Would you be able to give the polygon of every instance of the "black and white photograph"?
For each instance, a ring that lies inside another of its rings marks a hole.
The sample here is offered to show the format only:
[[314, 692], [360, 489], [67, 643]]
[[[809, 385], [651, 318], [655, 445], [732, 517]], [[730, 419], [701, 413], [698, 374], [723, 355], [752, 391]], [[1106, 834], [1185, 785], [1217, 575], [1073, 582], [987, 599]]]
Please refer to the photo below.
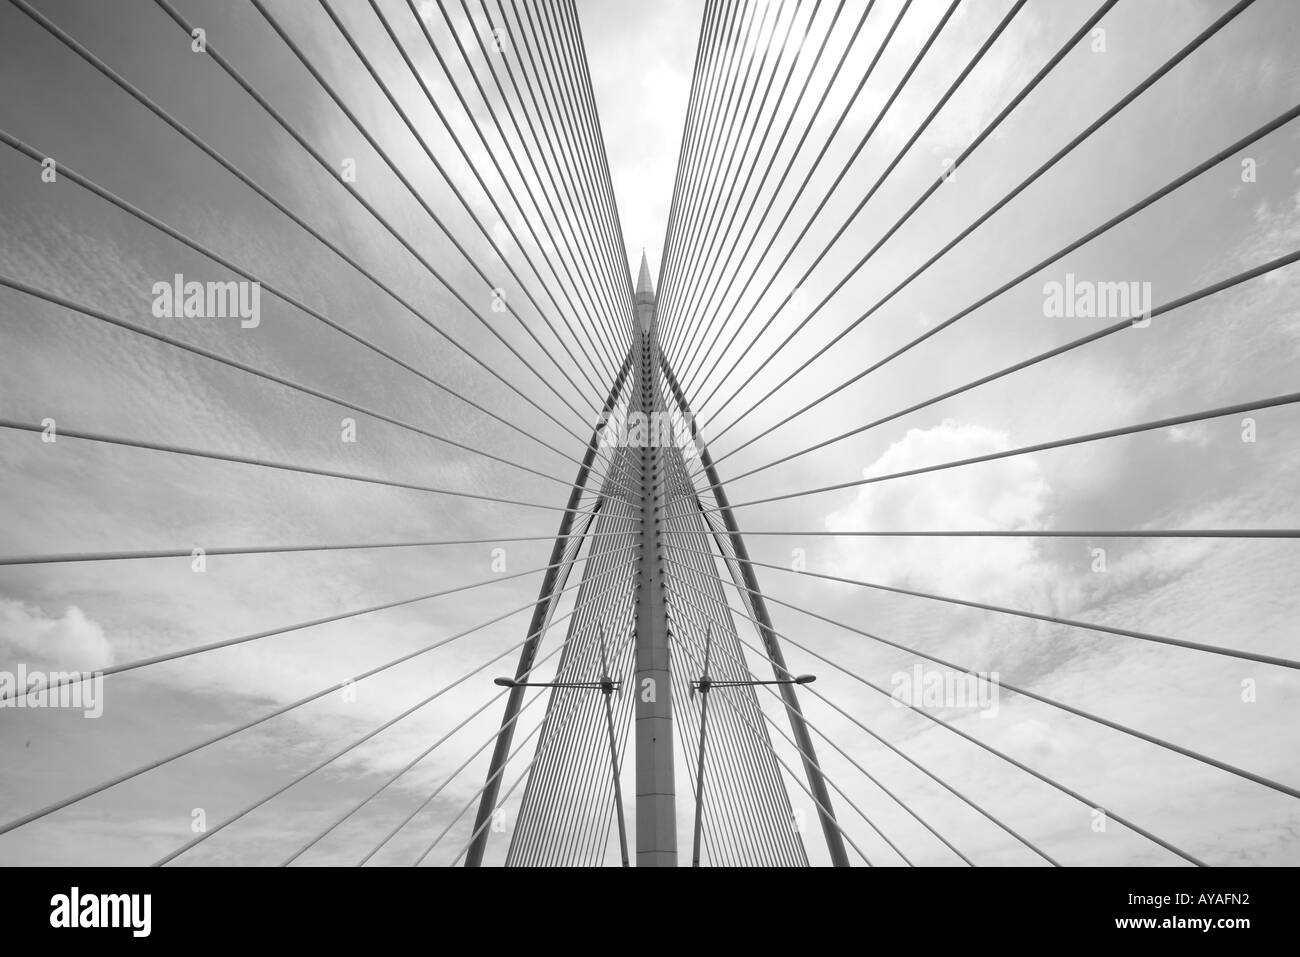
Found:
[[[755, 890], [863, 901], [821, 928], [962, 901], [951, 916], [1148, 942], [1200, 938], [1223, 949], [1288, 926], [1283, 889], [1300, 859], [1300, 9], [1295, 0], [0, 0], [0, 861], [5, 925], [87, 940], [193, 942], [255, 912], [185, 910], [185, 895], [247, 892], [262, 915], [324, 890], [358, 910], [379, 892], [452, 921], [463, 896], [542, 894], [617, 914], [613, 895], [668, 888], [410, 874], [405, 868], [727, 868]], [[816, 890], [743, 870], [823, 868]], [[810, 909], [791, 895], [782, 910], [797, 927]]]

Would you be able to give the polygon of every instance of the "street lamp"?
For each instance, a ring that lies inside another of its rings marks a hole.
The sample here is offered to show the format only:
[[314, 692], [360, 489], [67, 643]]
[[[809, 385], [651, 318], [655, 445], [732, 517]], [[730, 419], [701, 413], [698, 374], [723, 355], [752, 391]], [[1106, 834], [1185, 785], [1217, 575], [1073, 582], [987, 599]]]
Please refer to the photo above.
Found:
[[622, 867], [630, 866], [620, 778], [611, 700], [612, 693], [621, 686], [621, 682], [613, 680], [610, 676], [606, 655], [604, 630], [602, 621], [599, 626], [599, 631], [602, 677], [595, 681], [573, 681], [531, 682], [505, 677], [494, 678], [494, 684], [506, 688], [525, 687], [565, 688], [599, 690], [603, 693], [613, 778], [622, 862]]
[[705, 752], [707, 719], [708, 692], [714, 688], [749, 687], [761, 685], [806, 685], [816, 680], [815, 675], [805, 674], [784, 679], [766, 680], [713, 680], [708, 674], [711, 645], [711, 624], [706, 632], [706, 636], [703, 673], [699, 679], [691, 682], [692, 697], [697, 689], [701, 695], [700, 743], [697, 768], [696, 803], [692, 858], [692, 867], [698, 867], [700, 863], [704, 785]]
[[509, 688], [520, 687], [575, 688], [598, 689], [608, 694], [620, 687], [621, 683], [607, 678], [596, 681], [550, 682], [535, 682], [519, 681], [506, 677], [499, 677], [493, 680], [496, 685]]

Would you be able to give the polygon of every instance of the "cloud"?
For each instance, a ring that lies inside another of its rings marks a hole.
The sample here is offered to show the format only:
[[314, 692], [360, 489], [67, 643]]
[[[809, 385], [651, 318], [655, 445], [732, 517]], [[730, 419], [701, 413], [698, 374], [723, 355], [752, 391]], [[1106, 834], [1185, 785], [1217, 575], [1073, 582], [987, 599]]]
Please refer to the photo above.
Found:
[[[1020, 456], [942, 473], [862, 486], [852, 504], [827, 516], [825, 526], [832, 531], [862, 530], [993, 529], [1040, 528], [1046, 526], [1051, 490], [1034, 457]], [[1005, 594], [1013, 582], [1029, 577], [1038, 560], [1033, 539], [944, 539], [910, 538], [884, 539], [846, 539], [839, 547], [838, 564], [852, 576], [885, 583], [906, 583], [959, 595]], [[930, 429], [912, 429], [863, 471], [867, 477], [1004, 450], [1012, 446], [1007, 432], [948, 419]]]
[[1210, 440], [1209, 429], [1202, 423], [1192, 423], [1185, 425], [1175, 426], [1169, 429], [1167, 435], [1170, 442], [1177, 444], [1191, 444], [1201, 447], [1207, 446]]
[[87, 618], [77, 606], [68, 606], [62, 617], [51, 617], [37, 607], [6, 599], [0, 599], [0, 646], [6, 658], [27, 658], [30, 664], [62, 670], [95, 670], [111, 664], [114, 656], [112, 647], [101, 626]]

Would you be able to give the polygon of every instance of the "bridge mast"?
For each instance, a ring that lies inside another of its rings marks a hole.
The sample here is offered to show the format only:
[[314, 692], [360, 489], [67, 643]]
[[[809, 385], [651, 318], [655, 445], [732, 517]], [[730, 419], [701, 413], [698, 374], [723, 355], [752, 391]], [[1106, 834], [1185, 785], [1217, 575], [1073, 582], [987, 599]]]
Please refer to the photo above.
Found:
[[637, 866], [677, 866], [677, 843], [674, 777], [671, 678], [661, 531], [661, 520], [666, 506], [663, 456], [659, 443], [658, 421], [666, 412], [660, 385], [660, 363], [654, 291], [643, 251], [635, 299], [640, 354], [636, 369], [637, 384], [632, 397], [632, 411], [645, 415], [645, 440], [640, 447], [640, 486], [641, 524], [635, 614], [635, 638], [636, 850]]

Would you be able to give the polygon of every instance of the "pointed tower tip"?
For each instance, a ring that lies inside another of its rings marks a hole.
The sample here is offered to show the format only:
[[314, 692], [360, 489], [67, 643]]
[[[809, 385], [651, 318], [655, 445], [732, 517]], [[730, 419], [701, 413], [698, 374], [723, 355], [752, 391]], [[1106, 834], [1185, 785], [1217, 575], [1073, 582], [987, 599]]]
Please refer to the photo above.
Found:
[[639, 276], [636, 291], [637, 296], [647, 295], [653, 297], [654, 293], [654, 288], [651, 279], [646, 255], [643, 248]]

